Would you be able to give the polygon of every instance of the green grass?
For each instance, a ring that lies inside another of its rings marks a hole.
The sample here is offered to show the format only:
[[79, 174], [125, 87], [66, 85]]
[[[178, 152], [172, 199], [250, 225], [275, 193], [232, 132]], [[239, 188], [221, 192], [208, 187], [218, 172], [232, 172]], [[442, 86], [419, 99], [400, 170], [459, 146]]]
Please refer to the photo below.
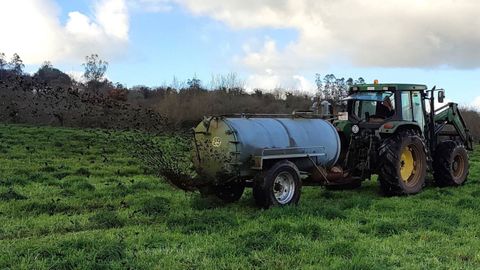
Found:
[[[255, 207], [249, 189], [238, 203], [226, 205], [174, 189], [155, 177], [129, 153], [119, 133], [108, 134], [100, 131], [0, 125], [0, 269], [229, 269], [480, 269], [480, 151], [471, 155], [471, 171], [468, 183], [460, 188], [437, 188], [430, 185], [418, 196], [382, 198], [375, 181], [365, 182], [361, 189], [350, 191], [328, 191], [319, 187], [304, 187], [299, 206], [261, 210]], [[163, 144], [174, 144], [177, 140], [172, 137], [162, 137]]]

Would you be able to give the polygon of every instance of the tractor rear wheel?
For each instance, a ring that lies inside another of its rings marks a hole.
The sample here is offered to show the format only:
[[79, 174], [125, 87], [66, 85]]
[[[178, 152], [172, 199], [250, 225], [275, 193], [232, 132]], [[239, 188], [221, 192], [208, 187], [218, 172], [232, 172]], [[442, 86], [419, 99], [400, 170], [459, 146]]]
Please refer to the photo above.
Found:
[[401, 131], [386, 140], [379, 149], [379, 158], [380, 162], [379, 179], [380, 185], [383, 192], [388, 195], [395, 195], [414, 194], [420, 192], [424, 185], [427, 167], [425, 148], [424, 141], [416, 132], [407, 130], [408, 131]]
[[273, 206], [281, 206], [293, 204], [297, 204], [300, 198], [301, 188], [301, 183], [299, 170], [294, 163], [285, 160], [277, 163], [269, 169], [257, 175], [258, 176], [254, 179], [253, 192], [253, 196], [256, 204], [261, 207], [266, 208]]
[[238, 181], [235, 180], [225, 184], [213, 187], [213, 191], [216, 197], [227, 203], [231, 203], [235, 202], [239, 200], [243, 194], [245, 187], [245, 186], [244, 182]]
[[444, 141], [438, 145], [433, 162], [434, 176], [435, 181], [438, 186], [460, 186], [466, 181], [469, 171], [468, 154], [464, 146], [453, 141]]

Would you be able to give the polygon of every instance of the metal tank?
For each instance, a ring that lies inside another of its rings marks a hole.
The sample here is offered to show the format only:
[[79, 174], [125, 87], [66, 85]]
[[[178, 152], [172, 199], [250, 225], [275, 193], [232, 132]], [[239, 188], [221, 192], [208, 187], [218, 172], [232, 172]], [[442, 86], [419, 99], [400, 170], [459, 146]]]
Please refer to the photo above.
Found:
[[245, 116], [229, 117], [214, 117], [206, 118], [194, 129], [195, 133], [193, 160], [198, 174], [213, 184], [222, 184], [234, 178], [247, 178], [252, 177], [266, 166], [278, 160], [287, 159], [295, 163], [301, 171], [310, 171], [316, 166], [327, 168], [333, 167], [339, 158], [341, 145], [339, 136], [336, 129], [330, 122], [316, 118], [308, 118], [296, 116], [287, 116], [271, 118], [256, 116], [252, 117]]

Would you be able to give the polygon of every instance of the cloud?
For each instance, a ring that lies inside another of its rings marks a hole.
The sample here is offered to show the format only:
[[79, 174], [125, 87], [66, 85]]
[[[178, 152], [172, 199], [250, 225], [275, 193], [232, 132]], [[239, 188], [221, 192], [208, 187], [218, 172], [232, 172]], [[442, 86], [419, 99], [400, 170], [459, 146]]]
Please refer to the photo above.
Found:
[[296, 75], [282, 74], [282, 72], [278, 72], [270, 69], [268, 69], [262, 72], [258, 72], [249, 76], [246, 81], [246, 87], [247, 91], [251, 92], [255, 89], [263, 89], [272, 90], [280, 88], [290, 90], [299, 91], [305, 93], [314, 94], [316, 90], [315, 86], [309, 80], [304, 77], [300, 75]]
[[10, 55], [17, 52], [27, 64], [37, 64], [46, 60], [68, 62], [77, 61], [92, 53], [97, 53], [104, 57], [112, 57], [122, 52], [128, 44], [129, 20], [127, 6], [125, 0], [98, 0], [92, 7], [93, 12], [91, 16], [75, 11], [68, 13], [68, 18], [65, 24], [60, 23], [60, 10], [53, 0], [21, 0], [17, 1], [1, 1], [0, 6], [2, 13], [0, 17], [0, 35], [2, 39], [0, 43], [0, 51]]
[[256, 51], [246, 52], [243, 63], [254, 70], [275, 69], [286, 69], [297, 70], [341, 63], [361, 67], [413, 67], [430, 68], [441, 67], [466, 69], [480, 67], [480, 35], [478, 31], [480, 27], [480, 17], [478, 13], [480, 2], [476, 0], [406, 0], [402, 1], [392, 0], [267, 0], [263, 1], [251, 0], [232, 0], [228, 1], [218, 0], [176, 0], [194, 14], [201, 16], [207, 16], [225, 23], [233, 29], [261, 28], [294, 29], [298, 31], [298, 38], [281, 50], [274, 48], [271, 40], [266, 39], [264, 45]]
[[471, 104], [471, 105], [475, 110], [480, 112], [480, 96], [476, 97], [472, 103]]
[[75, 70], [72, 70], [64, 72], [71, 78], [78, 82], [86, 82], [83, 71]]
[[130, 0], [128, 3], [130, 7], [134, 8], [133, 9], [147, 12], [156, 13], [163, 12], [167, 12], [173, 9], [173, 2], [169, 0]]

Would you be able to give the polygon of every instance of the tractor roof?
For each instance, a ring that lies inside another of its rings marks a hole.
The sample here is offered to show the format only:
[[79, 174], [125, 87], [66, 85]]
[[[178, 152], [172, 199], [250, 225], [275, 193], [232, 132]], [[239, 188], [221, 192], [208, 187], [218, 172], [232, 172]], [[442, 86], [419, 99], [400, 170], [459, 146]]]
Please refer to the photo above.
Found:
[[352, 91], [406, 91], [411, 90], [409, 91], [420, 90], [426, 90], [427, 86], [426, 85], [416, 84], [410, 84], [388, 83], [384, 83], [382, 84], [358, 84], [354, 85], [349, 89]]

